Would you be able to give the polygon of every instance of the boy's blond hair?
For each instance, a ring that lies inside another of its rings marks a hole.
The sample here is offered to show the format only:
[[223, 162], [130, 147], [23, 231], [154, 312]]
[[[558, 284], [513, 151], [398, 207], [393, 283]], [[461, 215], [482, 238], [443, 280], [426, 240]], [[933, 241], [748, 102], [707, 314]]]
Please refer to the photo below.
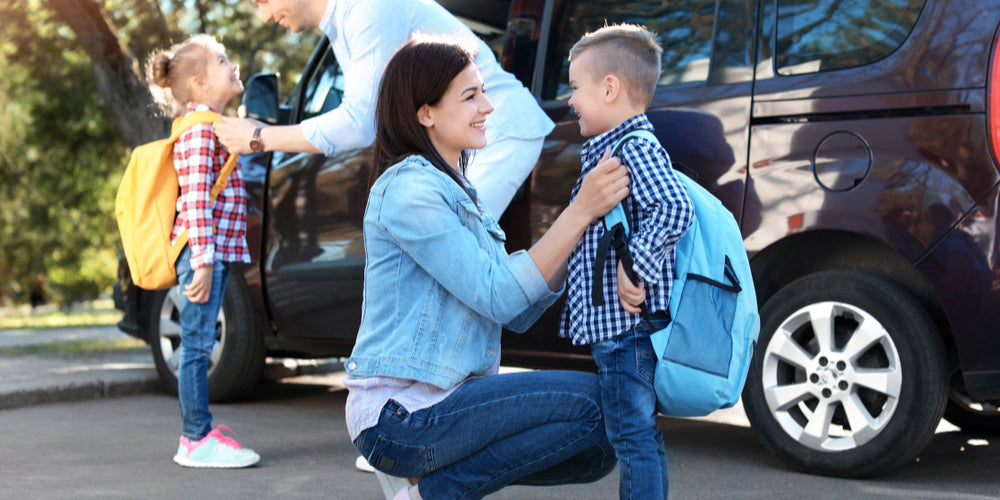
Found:
[[617, 24], [605, 26], [595, 31], [586, 33], [569, 51], [569, 61], [571, 62], [585, 52], [591, 50], [597, 50], [597, 57], [593, 57], [591, 70], [595, 79], [602, 78], [607, 75], [614, 75], [623, 81], [626, 92], [632, 102], [647, 107], [651, 103], [659, 77], [661, 65], [662, 49], [656, 40], [655, 34], [642, 26], [631, 24]]

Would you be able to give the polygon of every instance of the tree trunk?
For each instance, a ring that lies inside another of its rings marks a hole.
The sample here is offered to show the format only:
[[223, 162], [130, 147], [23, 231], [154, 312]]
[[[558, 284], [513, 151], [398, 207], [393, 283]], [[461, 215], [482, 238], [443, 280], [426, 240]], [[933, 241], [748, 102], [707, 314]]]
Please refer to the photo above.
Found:
[[149, 89], [141, 77], [135, 58], [120, 41], [115, 30], [99, 4], [93, 0], [44, 0], [56, 17], [70, 27], [80, 45], [89, 56], [96, 76], [98, 93], [110, 116], [121, 132], [127, 144], [131, 147], [163, 137], [169, 132], [169, 120], [159, 114]]

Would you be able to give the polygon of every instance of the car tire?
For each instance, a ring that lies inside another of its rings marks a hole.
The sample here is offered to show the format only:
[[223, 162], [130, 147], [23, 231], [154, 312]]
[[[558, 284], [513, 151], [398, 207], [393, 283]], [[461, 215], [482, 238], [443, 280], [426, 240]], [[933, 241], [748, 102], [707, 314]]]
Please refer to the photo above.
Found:
[[[238, 272], [231, 271], [217, 324], [217, 341], [210, 357], [207, 376], [209, 401], [216, 402], [237, 399], [245, 395], [256, 383], [264, 369], [265, 353], [262, 331], [255, 315], [245, 282]], [[149, 292], [152, 297], [144, 311], [145, 332], [161, 382], [171, 394], [177, 395], [177, 375], [179, 363], [181, 327], [179, 321], [180, 288], [176, 286], [168, 290]]]
[[944, 414], [944, 418], [952, 424], [960, 428], [964, 432], [989, 436], [1000, 436], [1000, 409], [997, 402], [982, 402], [974, 401], [960, 384], [953, 384]]
[[[944, 348], [935, 324], [919, 302], [906, 292], [888, 282], [866, 274], [850, 271], [825, 271], [803, 277], [782, 288], [763, 305], [760, 337], [743, 394], [743, 404], [752, 427], [762, 445], [794, 468], [809, 473], [841, 477], [870, 477], [893, 470], [912, 460], [929, 443], [944, 411], [948, 393]], [[816, 335], [816, 328], [830, 327], [831, 335]]]

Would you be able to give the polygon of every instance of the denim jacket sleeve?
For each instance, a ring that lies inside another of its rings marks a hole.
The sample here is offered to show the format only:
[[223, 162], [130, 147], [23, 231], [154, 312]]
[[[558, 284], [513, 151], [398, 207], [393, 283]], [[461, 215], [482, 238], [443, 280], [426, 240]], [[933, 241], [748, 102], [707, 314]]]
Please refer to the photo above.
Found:
[[[504, 328], [517, 333], [523, 333], [534, 324], [544, 311], [550, 307], [562, 294], [565, 288], [565, 282], [559, 290], [553, 292], [545, 286], [546, 295], [533, 304], [519, 315], [510, 321], [504, 324]], [[526, 270], [526, 272], [534, 271], [544, 281], [540, 273], [529, 256], [528, 260], [531, 270]], [[521, 250], [511, 255], [523, 254], [527, 255], [526, 251]]]
[[526, 252], [517, 252], [509, 256], [504, 249], [502, 232], [490, 218], [493, 227], [487, 226], [487, 221], [469, 197], [453, 180], [426, 163], [416, 163], [405, 166], [385, 189], [384, 200], [377, 220], [402, 251], [452, 295], [477, 313], [501, 324], [508, 324], [518, 319], [520, 324], [530, 317], [529, 308], [543, 299], [555, 301], [542, 275]]

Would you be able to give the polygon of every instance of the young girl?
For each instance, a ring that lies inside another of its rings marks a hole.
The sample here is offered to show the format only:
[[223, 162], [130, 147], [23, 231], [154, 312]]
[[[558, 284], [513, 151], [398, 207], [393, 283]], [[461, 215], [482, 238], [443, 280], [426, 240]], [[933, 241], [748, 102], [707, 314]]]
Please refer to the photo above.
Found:
[[[210, 122], [195, 125], [180, 135], [174, 146], [174, 165], [177, 171], [181, 193], [177, 203], [178, 213], [172, 235], [174, 239], [187, 230], [188, 242], [176, 263], [178, 279], [183, 291], [180, 298], [180, 321], [182, 329], [178, 378], [178, 396], [183, 424], [181, 440], [173, 461], [185, 467], [236, 468], [251, 466], [260, 460], [256, 452], [242, 447], [231, 435], [232, 431], [223, 425], [212, 429], [212, 415], [208, 407], [207, 366], [216, 338], [216, 322], [224, 295], [229, 262], [250, 262], [245, 233], [246, 194], [239, 168], [234, 168], [214, 205], [210, 201], [210, 191], [229, 155], [216, 139]], [[197, 35], [164, 51], [158, 51], [151, 55], [147, 65], [147, 78], [151, 83], [150, 87], [162, 108], [171, 115], [181, 115], [195, 111], [221, 112], [229, 101], [244, 90], [238, 75], [238, 66], [229, 61], [222, 45], [208, 35]]]
[[458, 499], [479, 498], [512, 483], [542, 485], [595, 481], [614, 469], [613, 449], [605, 436], [596, 376], [583, 372], [537, 371], [498, 375], [501, 328], [523, 331], [560, 295], [568, 256], [587, 226], [628, 194], [628, 175], [616, 160], [606, 160], [583, 181], [582, 191], [531, 250], [506, 254], [503, 233], [489, 211], [482, 208], [464, 174], [471, 149], [485, 146], [484, 124], [492, 110], [471, 52], [454, 41], [424, 38], [408, 41], [387, 65], [379, 91], [376, 112], [375, 171], [364, 220], [366, 259], [362, 323], [344, 383], [350, 390], [345, 413], [351, 438], [394, 498]]

